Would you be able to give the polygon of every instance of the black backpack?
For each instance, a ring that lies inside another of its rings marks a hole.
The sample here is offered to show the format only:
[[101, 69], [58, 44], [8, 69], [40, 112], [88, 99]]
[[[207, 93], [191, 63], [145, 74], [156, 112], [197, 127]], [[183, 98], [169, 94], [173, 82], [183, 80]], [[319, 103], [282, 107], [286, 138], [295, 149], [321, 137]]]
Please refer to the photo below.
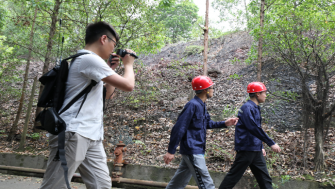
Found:
[[[41, 126], [37, 126], [34, 128], [45, 130], [54, 135], [58, 135], [58, 150], [56, 155], [53, 161], [61, 161], [61, 164], [64, 170], [64, 175], [67, 187], [70, 189], [68, 178], [68, 170], [67, 163], [65, 157], [65, 136], [66, 124], [63, 119], [59, 115], [61, 114], [71, 107], [74, 103], [84, 95], [85, 95], [77, 114], [77, 116], [82, 106], [86, 99], [87, 95], [91, 90], [97, 83], [96, 81], [92, 80], [89, 86], [88, 86], [76, 96], [60, 111], [64, 101], [66, 89], [66, 83], [71, 65], [77, 57], [89, 53], [79, 53], [62, 60], [60, 65], [57, 65], [52, 69], [41, 77], [39, 80], [44, 86], [41, 96], [38, 100], [37, 107], [44, 107], [44, 110], [39, 113], [36, 118], [35, 121], [40, 123]], [[72, 59], [70, 66], [67, 61]]]

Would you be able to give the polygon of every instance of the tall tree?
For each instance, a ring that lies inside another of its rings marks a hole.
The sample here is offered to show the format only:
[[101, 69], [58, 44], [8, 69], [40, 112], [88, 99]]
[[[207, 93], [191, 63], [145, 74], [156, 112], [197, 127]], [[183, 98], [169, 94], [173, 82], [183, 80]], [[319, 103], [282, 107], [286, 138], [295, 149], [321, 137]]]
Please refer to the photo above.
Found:
[[[51, 13], [51, 23], [48, 38], [47, 44], [46, 53], [44, 57], [45, 58], [44, 61], [43, 72], [41, 73], [45, 74], [48, 71], [51, 60], [51, 55], [53, 47], [53, 39], [56, 32], [56, 26], [57, 20], [59, 13], [60, 7], [62, 3], [62, 1], [60, 0], [55, 0], [53, 9]], [[42, 93], [44, 86], [40, 84], [40, 88], [38, 97], [40, 97]], [[41, 113], [42, 108], [37, 106], [35, 115], [38, 115], [40, 111]]]
[[[335, 44], [334, 46], [335, 32], [333, 29], [335, 26], [335, 4], [331, 1], [307, 1], [279, 0], [266, 13], [268, 18], [265, 22], [263, 36], [264, 43], [267, 45], [266, 51], [267, 55], [280, 63], [287, 64], [291, 69], [295, 71], [300, 78], [300, 83], [294, 83], [301, 86], [302, 92], [302, 97], [305, 117], [310, 118], [314, 126], [315, 144], [315, 153], [314, 157], [315, 167], [316, 171], [323, 171], [325, 167], [324, 160], [324, 132], [326, 121], [335, 109], [335, 105], [332, 99], [334, 95], [331, 89], [330, 79], [335, 76], [334, 67], [335, 69]], [[258, 31], [252, 33], [257, 40], [260, 36]], [[310, 81], [314, 81], [315, 89], [310, 86]]]
[[[95, 1], [91, 0], [75, 1], [66, 1], [66, 4], [61, 0], [6, 0], [0, 6], [0, 8], [7, 11], [0, 11], [0, 21], [1, 35], [8, 36], [2, 38], [5, 45], [14, 46], [15, 50], [10, 52], [15, 52], [15, 57], [26, 56], [31, 51], [31, 60], [39, 60], [44, 62], [42, 73], [45, 73], [56, 61], [58, 47], [54, 45], [60, 33], [65, 37], [64, 50], [63, 57], [72, 54], [77, 50], [84, 47], [84, 34], [87, 24], [96, 21], [105, 21], [112, 24], [121, 36], [119, 47], [124, 48], [132, 48], [138, 53], [144, 53], [155, 52], [163, 46], [165, 37], [163, 33], [164, 28], [162, 24], [157, 22], [153, 18], [159, 12], [161, 7], [168, 7], [175, 4], [175, 0], [158, 0], [154, 1], [148, 0], [129, 1], [109, 0], [106, 1], [102, 0]], [[29, 43], [31, 38], [29, 34], [34, 18], [32, 8], [35, 3], [38, 7], [38, 11], [34, 28], [34, 45], [30, 48]], [[5, 54], [8, 61], [12, 61], [8, 66], [4, 66], [2, 72], [4, 76], [11, 71], [19, 71], [14, 69], [14, 60], [8, 58], [8, 53], [2, 53], [1, 59]], [[10, 86], [12, 82], [20, 79], [19, 74], [13, 74], [17, 79], [11, 79], [11, 82], [5, 81], [4, 86]], [[63, 18], [63, 29], [58, 30], [57, 25], [59, 18]], [[0, 97], [6, 97], [5, 91], [2, 91]], [[36, 116], [41, 109], [37, 107]], [[43, 85], [41, 86], [40, 91], [41, 94]], [[9, 52], [11, 48], [7, 50]]]
[[15, 120], [12, 126], [8, 135], [7, 141], [12, 141], [17, 130], [17, 125], [19, 121], [24, 102], [25, 94], [25, 90], [26, 90], [29, 72], [31, 56], [32, 52], [33, 41], [34, 33], [34, 27], [36, 19], [37, 13], [37, 6], [35, 9], [34, 17], [31, 29], [30, 38], [29, 52], [28, 54], [26, 67], [23, 84], [21, 93], [21, 97], [19, 102], [19, 106]]

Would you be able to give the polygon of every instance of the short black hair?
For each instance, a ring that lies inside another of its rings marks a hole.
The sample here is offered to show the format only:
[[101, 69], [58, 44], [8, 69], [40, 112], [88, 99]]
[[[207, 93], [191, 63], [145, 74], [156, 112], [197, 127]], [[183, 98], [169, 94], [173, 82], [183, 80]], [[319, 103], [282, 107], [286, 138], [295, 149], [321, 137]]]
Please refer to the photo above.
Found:
[[118, 44], [119, 40], [119, 36], [113, 27], [109, 24], [105, 22], [101, 21], [100, 22], [92, 23], [87, 26], [86, 30], [85, 41], [85, 45], [94, 43], [96, 41], [103, 35], [111, 34], [115, 39]]
[[249, 93], [249, 97], [251, 98], [256, 96], [256, 93]]
[[202, 93], [204, 90], [195, 90], [195, 93], [198, 94]]

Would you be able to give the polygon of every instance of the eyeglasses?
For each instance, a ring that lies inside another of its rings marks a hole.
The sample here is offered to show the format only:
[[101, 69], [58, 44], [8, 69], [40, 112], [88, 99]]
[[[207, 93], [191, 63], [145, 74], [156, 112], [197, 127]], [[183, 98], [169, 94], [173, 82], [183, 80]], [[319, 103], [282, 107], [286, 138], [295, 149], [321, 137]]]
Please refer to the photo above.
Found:
[[107, 35], [106, 35], [108, 39], [112, 40], [115, 44], [114, 47], [115, 49], [117, 45], [117, 42], [111, 38]]

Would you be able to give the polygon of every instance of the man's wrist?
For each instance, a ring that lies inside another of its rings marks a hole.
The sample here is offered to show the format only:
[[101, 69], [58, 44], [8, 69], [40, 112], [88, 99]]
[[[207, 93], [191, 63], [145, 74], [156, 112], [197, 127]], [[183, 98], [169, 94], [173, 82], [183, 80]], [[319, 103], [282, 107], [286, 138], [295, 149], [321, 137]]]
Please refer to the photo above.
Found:
[[129, 68], [127, 67], [133, 68], [133, 63], [128, 63], [124, 64], [125, 69], [126, 67]]
[[105, 87], [113, 87], [111, 84], [107, 83], [105, 83]]
[[172, 151], [174, 150], [168, 150], [167, 152], [170, 154], [174, 155], [176, 150]]
[[270, 146], [270, 147], [276, 144], [277, 143], [272, 142], [267, 145]]

